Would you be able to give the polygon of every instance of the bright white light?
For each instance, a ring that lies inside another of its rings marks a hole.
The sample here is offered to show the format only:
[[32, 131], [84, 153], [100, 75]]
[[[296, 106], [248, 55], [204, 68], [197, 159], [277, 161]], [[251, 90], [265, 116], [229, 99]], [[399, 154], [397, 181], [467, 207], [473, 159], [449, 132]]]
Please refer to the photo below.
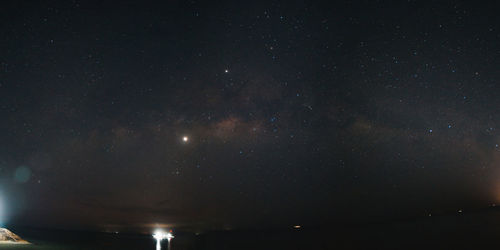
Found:
[[229, 70], [227, 69], [224, 70], [225, 73], [229, 73]]
[[161, 243], [160, 245], [161, 240], [166, 239], [168, 240], [168, 249], [170, 249], [170, 241], [175, 237], [171, 234], [173, 233], [166, 233], [160, 230], [157, 230], [153, 235], [153, 236], [157, 241], [156, 249], [159, 250], [161, 250]]
[[153, 234], [153, 237], [157, 240], [162, 240], [166, 238], [166, 233], [162, 231], [158, 230]]
[[185, 142], [186, 142], [190, 139], [186, 136], [185, 136], [181, 139]]

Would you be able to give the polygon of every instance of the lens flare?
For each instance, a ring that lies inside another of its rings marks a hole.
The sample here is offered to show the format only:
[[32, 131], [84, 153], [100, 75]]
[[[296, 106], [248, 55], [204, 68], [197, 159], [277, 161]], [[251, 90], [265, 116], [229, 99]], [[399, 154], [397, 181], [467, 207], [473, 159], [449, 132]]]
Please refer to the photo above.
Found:
[[4, 217], [3, 219], [4, 213], [4, 207], [3, 202], [3, 198], [0, 194], [0, 227], [2, 227], [4, 222]]

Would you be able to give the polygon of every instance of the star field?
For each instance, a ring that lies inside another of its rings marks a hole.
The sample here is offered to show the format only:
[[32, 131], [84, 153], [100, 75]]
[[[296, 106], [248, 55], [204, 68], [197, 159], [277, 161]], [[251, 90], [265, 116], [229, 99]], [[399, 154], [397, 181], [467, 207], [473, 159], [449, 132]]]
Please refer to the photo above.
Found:
[[30, 3], [10, 1], [0, 11], [0, 194], [9, 202], [5, 223], [105, 230], [120, 228], [148, 229], [157, 223], [179, 228], [208, 229], [308, 225], [427, 216], [483, 207], [499, 202], [499, 105], [499, 26], [495, 11], [462, 1], [444, 1], [437, 3], [406, 1], [394, 4], [381, 1], [340, 2], [320, 1], [222, 1], [218, 2], [176, 1], [167, 3], [62, 1]]

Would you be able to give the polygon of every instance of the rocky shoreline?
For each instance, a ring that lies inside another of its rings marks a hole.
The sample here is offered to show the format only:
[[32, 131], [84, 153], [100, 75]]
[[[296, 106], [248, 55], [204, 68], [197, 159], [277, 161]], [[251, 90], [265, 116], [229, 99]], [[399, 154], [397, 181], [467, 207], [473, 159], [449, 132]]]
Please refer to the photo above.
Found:
[[28, 241], [24, 240], [17, 235], [13, 233], [9, 230], [4, 228], [0, 228], [0, 244], [6, 244], [4, 243], [13, 244], [30, 244]]

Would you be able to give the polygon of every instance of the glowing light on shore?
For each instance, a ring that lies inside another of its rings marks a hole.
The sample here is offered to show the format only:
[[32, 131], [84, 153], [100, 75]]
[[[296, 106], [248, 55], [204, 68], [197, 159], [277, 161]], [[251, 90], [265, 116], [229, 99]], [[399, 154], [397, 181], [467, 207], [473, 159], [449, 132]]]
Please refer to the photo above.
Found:
[[157, 241], [156, 248], [156, 250], [161, 250], [161, 240], [166, 239], [168, 240], [168, 250], [170, 250], [171, 243], [171, 239], [175, 238], [174, 237], [171, 232], [165, 233], [164, 231], [160, 230], [156, 230], [153, 236]]

